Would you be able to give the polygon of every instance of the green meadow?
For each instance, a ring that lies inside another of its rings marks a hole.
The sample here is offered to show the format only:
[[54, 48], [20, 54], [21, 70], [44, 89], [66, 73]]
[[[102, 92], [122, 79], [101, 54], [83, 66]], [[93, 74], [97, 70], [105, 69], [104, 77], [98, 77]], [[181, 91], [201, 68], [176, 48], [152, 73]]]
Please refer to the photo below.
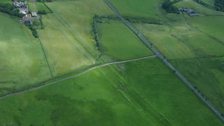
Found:
[[[222, 97], [224, 96], [223, 91], [223, 72], [222, 67], [224, 52], [223, 29], [223, 21], [224, 17], [215, 15], [216, 16], [198, 16], [192, 17], [185, 15], [177, 15], [178, 17], [172, 22], [167, 22], [162, 25], [146, 24], [135, 24], [146, 36], [171, 62], [180, 72], [200, 90], [222, 113], [224, 111], [223, 106], [224, 101]], [[197, 7], [201, 7], [205, 9], [208, 9], [200, 5], [196, 3]], [[188, 4], [176, 3], [185, 6]], [[184, 2], [190, 2], [189, 0]], [[209, 9], [211, 11], [214, 10]]]
[[119, 22], [111, 21], [105, 23], [99, 24], [99, 30], [98, 30], [101, 37], [100, 40], [100, 45], [102, 49], [103, 54], [111, 57], [116, 60], [117, 59], [119, 60], [124, 59], [122, 60], [127, 59], [143, 57], [145, 56], [152, 55], [152, 54], [148, 48], [146, 48], [136, 36], [123, 24]]
[[48, 66], [42, 50], [40, 45], [40, 41], [37, 41], [39, 40], [33, 38], [30, 32], [26, 27], [21, 25], [18, 21], [18, 19], [13, 19], [7, 15], [0, 13], [1, 24], [0, 27], [0, 94], [2, 94], [16, 90], [25, 86], [29, 86], [34, 83], [38, 83], [39, 82], [50, 78], [50, 74]]
[[[96, 49], [96, 44], [93, 38], [91, 33], [92, 27], [91, 25], [93, 16], [96, 14], [102, 14], [102, 12], [106, 14], [111, 13], [101, 0], [97, 0], [91, 1], [85, 0], [79, 1], [58, 1], [52, 2], [47, 4], [51, 9], [54, 13], [47, 15], [43, 17], [44, 29], [39, 31], [40, 39], [44, 46], [46, 50], [53, 73], [55, 76], [69, 72], [78, 68], [86, 67], [86, 66], [94, 64], [98, 61], [94, 60], [97, 58], [99, 53]], [[100, 9], [96, 8], [99, 6], [103, 8]], [[92, 5], [92, 8], [87, 7]]]
[[[28, 5], [32, 11], [44, 11], [48, 13], [40, 17], [44, 27], [38, 30], [39, 38], [34, 38], [30, 30], [20, 22], [18, 18], [0, 13], [0, 119], [0, 126], [115, 126], [222, 126], [223, 124], [215, 114], [181, 81], [175, 75], [171, 70], [157, 58], [153, 54], [131, 30], [119, 20], [114, 18], [115, 14], [102, 0], [56, 0], [44, 3], [29, 0]], [[129, 18], [137, 29], [144, 34], [147, 39], [194, 85], [220, 112], [224, 112], [224, 78], [224, 61], [223, 12], [217, 12], [191, 0], [183, 0], [178, 2], [173, 6], [192, 8], [200, 15], [191, 17], [186, 14], [169, 14], [160, 7], [164, 0], [111, 0], [122, 15]], [[105, 19], [94, 22], [94, 17], [104, 16]], [[99, 41], [95, 42], [94, 29], [95, 26]], [[204, 0], [207, 4], [212, 4], [213, 0]], [[10, 3], [10, 0], [0, 0], [1, 3], [6, 2]]]
[[39, 11], [43, 12], [43, 11], [47, 13], [50, 13], [50, 10], [47, 8], [48, 7], [43, 4], [45, 3], [39, 2], [30, 1], [29, 0], [28, 5], [31, 11], [38, 12]]
[[162, 2], [162, 0], [138, 0], [140, 1], [134, 0], [111, 0], [114, 5], [118, 8], [122, 15], [129, 16], [148, 17], [146, 18], [160, 18], [161, 12], [162, 14], [160, 6]]
[[156, 59], [151, 59], [124, 64], [97, 69], [89, 72], [76, 78], [64, 81], [52, 86], [46, 87], [37, 91], [27, 93], [0, 100], [0, 110], [2, 114], [0, 114], [0, 123], [5, 125], [9, 124], [18, 125], [46, 125], [50, 126], [57, 125], [71, 125], [76, 124], [77, 126], [96, 125], [112, 126], [116, 125], [125, 126], [134, 126], [138, 125], [145, 126], [151, 125], [158, 126], [183, 125], [181, 126], [197, 125], [212, 126], [210, 125], [222, 126], [221, 122], [200, 102], [198, 100], [160, 61]]

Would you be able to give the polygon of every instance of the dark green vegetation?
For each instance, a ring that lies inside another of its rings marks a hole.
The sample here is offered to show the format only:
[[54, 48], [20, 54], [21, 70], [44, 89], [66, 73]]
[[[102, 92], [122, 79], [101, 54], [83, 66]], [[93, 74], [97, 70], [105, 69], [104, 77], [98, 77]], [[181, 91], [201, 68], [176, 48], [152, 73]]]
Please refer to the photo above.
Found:
[[19, 14], [19, 10], [13, 7], [13, 5], [8, 3], [0, 3], [0, 12], [6, 13], [13, 16], [22, 17], [22, 16], [23, 15]]
[[[17, 21], [15, 17], [10, 17], [0, 12], [1, 23], [0, 28], [0, 101], [0, 125], [27, 126], [73, 126], [149, 126], [222, 126], [223, 124], [202, 101], [195, 96], [160, 60], [153, 56], [152, 52], [117, 18], [102, 0], [56, 0], [51, 2], [35, 2], [29, 1], [29, 5], [33, 11], [43, 11], [42, 20], [45, 28], [38, 28], [39, 39], [34, 39], [29, 30]], [[176, 8], [183, 7], [192, 8], [201, 15], [194, 17], [183, 14], [167, 13], [161, 6], [164, 0], [112, 0], [123, 16], [140, 30], [167, 59], [185, 75], [204, 96], [220, 111], [224, 111], [223, 100], [224, 93], [223, 78], [224, 74], [223, 65], [224, 60], [223, 25], [223, 13], [201, 5], [192, 0], [185, 0], [173, 3], [172, 6]]]
[[177, 2], [179, 1], [164, 0], [166, 1], [162, 3], [162, 7], [165, 11], [166, 9], [166, 12], [171, 13], [177, 13], [178, 15], [179, 11], [178, 8], [172, 4], [178, 3]]
[[216, 10], [220, 11], [224, 11], [224, 0], [215, 0], [214, 5]]

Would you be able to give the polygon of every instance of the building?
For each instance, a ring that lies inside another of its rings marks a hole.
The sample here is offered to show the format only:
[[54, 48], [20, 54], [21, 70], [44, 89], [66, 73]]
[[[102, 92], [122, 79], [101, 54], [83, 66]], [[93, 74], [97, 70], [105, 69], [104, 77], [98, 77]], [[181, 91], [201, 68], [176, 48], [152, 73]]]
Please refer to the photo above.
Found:
[[18, 8], [19, 12], [19, 13], [24, 15], [28, 14], [29, 11], [28, 8]]
[[31, 14], [25, 14], [27, 15], [23, 16], [22, 21], [21, 19], [22, 23], [30, 25], [32, 25], [32, 18]]
[[32, 17], [37, 17], [38, 16], [37, 12], [31, 12]]

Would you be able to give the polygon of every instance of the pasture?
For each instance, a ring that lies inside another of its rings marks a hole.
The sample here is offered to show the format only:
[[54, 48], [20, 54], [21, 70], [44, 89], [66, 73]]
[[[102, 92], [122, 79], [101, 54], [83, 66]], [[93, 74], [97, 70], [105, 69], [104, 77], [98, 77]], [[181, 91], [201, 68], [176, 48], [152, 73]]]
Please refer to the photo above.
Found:
[[121, 13], [122, 15], [129, 16], [133, 16], [152, 18], [160, 18], [162, 12], [161, 11], [160, 5], [162, 2], [162, 0], [138, 0], [140, 1], [134, 0], [136, 1], [130, 0], [111, 0], [112, 2], [118, 9]]
[[[38, 29], [39, 38], [35, 39], [30, 32], [24, 25], [20, 24], [17, 18], [0, 13], [1, 24], [0, 29], [0, 94], [11, 92], [8, 97], [0, 96], [0, 125], [27, 126], [39, 126], [43, 125], [52, 126], [97, 126], [206, 126], [222, 126], [223, 124], [209, 109], [205, 104], [192, 93], [175, 75], [171, 70], [155, 57], [145, 57], [153, 54], [137, 37], [134, 33], [118, 20], [112, 20], [108, 18], [102, 21], [97, 21], [97, 32], [99, 36], [99, 50], [95, 41], [93, 30], [94, 20], [93, 16], [100, 16], [111, 17], [115, 16], [102, 0], [56, 0], [52, 2], [45, 2], [46, 6], [42, 3], [35, 3], [29, 2], [29, 5], [33, 11], [44, 10], [49, 7], [53, 12], [42, 16], [42, 20], [44, 25], [44, 29]], [[203, 15], [195, 17], [191, 17], [184, 14], [168, 14], [160, 7], [163, 0], [111, 0], [122, 15], [137, 20], [132, 24], [136, 26], [158, 50], [190, 81], [212, 102], [217, 109], [224, 112], [224, 103], [223, 98], [224, 94], [223, 75], [224, 77], [223, 57], [224, 53], [223, 32], [223, 13], [212, 10], [204, 7], [191, 0], [184, 0], [176, 3], [176, 7], [189, 7], [195, 9]], [[51, 81], [46, 81], [45, 86], [33, 87], [31, 86], [51, 78]], [[157, 24], [143, 23], [142, 19], [154, 21], [162, 21]], [[27, 89], [22, 92], [17, 89]], [[18, 90], [18, 93], [12, 93]]]
[[152, 55], [151, 51], [143, 45], [139, 39], [123, 24], [119, 22], [115, 21], [110, 21], [108, 22], [99, 24], [99, 30], [98, 30], [101, 37], [100, 40], [100, 45], [102, 49], [103, 54], [111, 57], [116, 60], [120, 60], [143, 57], [145, 56]]
[[[96, 44], [91, 33], [92, 27], [91, 25], [93, 16], [96, 14], [102, 14], [102, 12], [106, 14], [110, 12], [101, 0], [87, 1], [89, 0], [81, 0], [77, 1], [57, 1], [46, 4], [52, 9], [54, 13], [46, 15], [42, 19], [45, 27], [43, 30], [39, 30], [40, 35], [40, 39], [46, 49], [46, 53], [47, 53], [52, 70], [55, 76], [69, 72], [78, 68], [86, 67], [86, 66], [94, 64], [97, 62], [96, 59], [99, 53], [96, 49]], [[91, 6], [93, 7], [89, 9], [88, 5]], [[100, 10], [98, 6], [102, 8]], [[76, 8], [73, 7], [76, 6]]]
[[18, 96], [14, 96], [0, 101], [0, 111], [2, 111], [0, 115], [0, 124], [29, 125], [46, 125], [50, 126], [57, 125], [70, 125], [77, 124], [77, 126], [89, 125], [96, 126], [100, 125], [109, 126], [119, 125], [122, 126], [134, 126], [138, 125], [145, 126], [152, 125], [156, 126], [167, 125], [180, 125], [184, 126], [195, 125], [211, 126], [212, 125], [220, 126], [222, 125], [218, 119], [200, 102], [198, 100], [161, 62], [156, 59], [150, 59], [141, 61], [102, 68], [90, 72], [73, 79], [64, 81], [52, 86], [46, 87], [37, 91], [23, 94]]
[[144, 24], [135, 24], [148, 38], [167, 58], [171, 60], [172, 64], [189, 80], [216, 106], [220, 111], [224, 112], [223, 105], [224, 102], [222, 97], [224, 96], [223, 91], [223, 73], [222, 66], [224, 51], [224, 44], [222, 23], [224, 18], [221, 16], [203, 16], [189, 17], [185, 15], [179, 15], [179, 18], [175, 18], [175, 22], [170, 22], [167, 24], [160, 25]]
[[23, 87], [30, 86], [33, 84], [50, 78], [50, 76], [49, 69], [44, 56], [41, 48], [40, 43], [37, 39], [33, 38], [31, 33], [30, 32], [26, 27], [21, 25], [17, 20], [18, 19], [14, 19], [9, 16], [2, 13], [0, 13], [1, 24], [0, 27], [0, 94], [8, 93]]

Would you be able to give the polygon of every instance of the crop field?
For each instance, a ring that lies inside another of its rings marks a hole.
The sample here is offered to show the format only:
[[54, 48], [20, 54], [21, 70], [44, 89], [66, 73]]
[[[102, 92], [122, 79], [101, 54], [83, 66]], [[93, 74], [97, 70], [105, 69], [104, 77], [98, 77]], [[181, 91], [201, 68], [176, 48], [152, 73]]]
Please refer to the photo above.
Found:
[[[202, 5], [192, 0], [182, 0], [172, 5], [172, 7], [184, 7], [194, 9], [198, 15], [193, 17], [186, 13], [169, 13], [162, 6], [163, 0], [54, 0], [50, 2], [44, 2], [28, 1], [28, 5], [31, 11], [47, 12], [39, 17], [43, 28], [37, 29], [38, 37], [34, 39], [32, 28], [25, 26], [18, 17], [12, 16], [0, 12], [0, 120], [0, 126], [118, 126], [222, 126], [224, 118], [224, 65], [224, 28], [224, 13]], [[0, 3], [10, 3], [9, 0], [0, 0]], [[212, 4], [213, 0], [204, 0], [207, 4]]]

